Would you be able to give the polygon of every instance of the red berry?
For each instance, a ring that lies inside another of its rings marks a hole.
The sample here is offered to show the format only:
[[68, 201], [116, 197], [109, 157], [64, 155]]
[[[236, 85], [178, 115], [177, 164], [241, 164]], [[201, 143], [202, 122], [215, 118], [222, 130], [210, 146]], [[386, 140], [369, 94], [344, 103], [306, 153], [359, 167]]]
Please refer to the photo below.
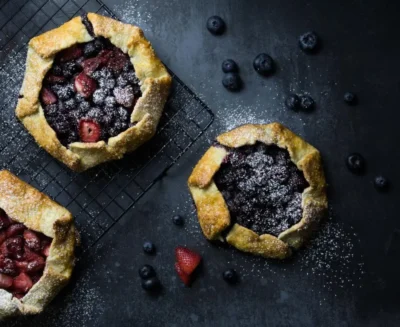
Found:
[[96, 122], [92, 120], [88, 119], [81, 119], [79, 122], [79, 133], [81, 141], [90, 143], [95, 142], [96, 142], [100, 139], [101, 135], [101, 129], [100, 125]]
[[9, 255], [15, 259], [21, 259], [24, 253], [24, 241], [22, 237], [21, 236], [17, 236], [15, 237], [9, 238], [3, 243], [6, 245]]
[[83, 96], [84, 98], [88, 98], [89, 97], [93, 94], [96, 89], [97, 86], [95, 80], [94, 80], [88, 76], [83, 72], [80, 73], [80, 74], [75, 77], [74, 85], [77, 92]]
[[82, 63], [84, 73], [88, 75], [90, 75], [95, 71], [101, 66], [103, 65], [103, 61], [101, 58], [97, 57], [93, 58], [87, 59]]
[[7, 238], [9, 238], [17, 235], [21, 235], [24, 231], [26, 228], [23, 224], [17, 223], [18, 224], [13, 224], [7, 228], [6, 233]]
[[48, 257], [50, 253], [50, 247], [51, 245], [49, 244], [47, 245], [44, 247], [43, 246], [42, 254], [46, 257]]
[[31, 261], [40, 260], [39, 258], [43, 258], [40, 255], [31, 250], [26, 246], [24, 248], [24, 253], [21, 259], [24, 261], [31, 262]]
[[67, 49], [60, 53], [59, 58], [60, 62], [64, 62], [72, 60], [78, 58], [83, 55], [83, 51], [79, 46], [75, 45]]
[[102, 50], [97, 57], [98, 58], [101, 60], [102, 64], [102, 65], [106, 65], [110, 59], [111, 59], [113, 55], [113, 51], [111, 50]]
[[13, 279], [11, 277], [4, 274], [0, 273], [0, 288], [5, 289], [10, 288], [13, 284]]
[[37, 252], [38, 251], [40, 251], [41, 247], [41, 241], [38, 235], [33, 231], [29, 230], [25, 230], [23, 233], [23, 236], [25, 240], [27, 246], [31, 249]]
[[25, 273], [21, 273], [16, 277], [14, 279], [13, 284], [13, 288], [15, 292], [20, 293], [26, 293], [30, 290], [33, 285], [31, 278], [26, 274]]
[[57, 76], [52, 74], [49, 74], [46, 79], [49, 84], [61, 84], [65, 82], [65, 77], [61, 76]]
[[45, 87], [43, 87], [41, 93], [41, 99], [44, 105], [48, 105], [53, 104], [57, 102], [57, 98], [55, 94], [49, 89]]
[[27, 272], [29, 273], [33, 273], [38, 272], [43, 270], [45, 266], [45, 261], [42, 257], [38, 257], [38, 258], [28, 263], [27, 268]]
[[201, 261], [201, 256], [195, 252], [185, 247], [180, 246], [175, 249], [176, 259], [183, 272], [188, 275], [191, 275], [196, 268], [197, 268]]
[[186, 274], [182, 269], [178, 262], [176, 262], [175, 265], [175, 269], [178, 275], [183, 282], [186, 286], [189, 286], [191, 281], [190, 279], [190, 275]]
[[113, 52], [113, 54], [112, 58], [108, 61], [107, 66], [109, 68], [115, 73], [120, 73], [124, 67], [129, 61], [129, 57], [120, 50], [116, 48]]
[[12, 276], [14, 276], [18, 274], [16, 262], [15, 262], [12, 260], [3, 256], [4, 255], [0, 255], [0, 273], [6, 274]]

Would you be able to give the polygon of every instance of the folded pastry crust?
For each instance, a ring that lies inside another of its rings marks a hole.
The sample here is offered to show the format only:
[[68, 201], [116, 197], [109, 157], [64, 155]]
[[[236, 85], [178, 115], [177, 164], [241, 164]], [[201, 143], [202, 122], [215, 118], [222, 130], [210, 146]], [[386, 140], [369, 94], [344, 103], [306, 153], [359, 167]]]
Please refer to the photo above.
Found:
[[210, 240], [222, 239], [221, 232], [229, 231], [225, 241], [240, 250], [265, 257], [282, 259], [291, 255], [291, 248], [297, 249], [304, 244], [325, 214], [327, 209], [326, 184], [320, 154], [316, 149], [301, 138], [279, 123], [272, 123], [265, 125], [243, 125], [231, 131], [224, 133], [217, 137], [218, 143], [226, 147], [237, 148], [246, 145], [254, 145], [257, 141], [269, 145], [273, 144], [288, 151], [292, 161], [303, 174], [309, 185], [302, 193], [302, 219], [296, 224], [279, 234], [278, 237], [268, 234], [259, 235], [251, 230], [236, 223], [231, 228], [231, 221], [228, 207], [222, 195], [219, 191], [213, 179], [214, 175], [219, 169], [225, 157], [228, 153], [226, 149], [218, 145], [212, 145], [196, 165], [188, 181], [188, 185], [196, 206], [200, 225], [206, 238]]
[[114, 137], [109, 138], [107, 142], [87, 143], [78, 142], [72, 143], [67, 147], [63, 146], [58, 139], [55, 132], [46, 121], [39, 97], [44, 77], [51, 67], [57, 53], [78, 43], [84, 43], [93, 40], [82, 21], [81, 17], [76, 17], [59, 27], [34, 38], [29, 42], [25, 76], [21, 90], [16, 112], [17, 116], [35, 139], [37, 143], [53, 156], [75, 171], [82, 171], [106, 161], [119, 159], [127, 152], [133, 151], [154, 135], [164, 106], [170, 90], [171, 78], [165, 67], [157, 57], [149, 42], [145, 38], [142, 30], [135, 26], [124, 24], [113, 19], [92, 13], [88, 13], [87, 17], [93, 27], [94, 36], [103, 36], [129, 56], [139, 80], [142, 95], [137, 102], [131, 115], [131, 122], [136, 124]]
[[23, 298], [17, 299], [10, 293], [4, 289], [0, 289], [0, 320], [7, 317], [19, 314], [23, 315], [40, 313], [45, 307], [69, 281], [74, 265], [74, 251], [77, 235], [73, 222], [73, 218], [70, 212], [66, 209], [53, 201], [45, 195], [7, 171], [3, 169], [0, 173], [0, 207], [5, 210], [9, 217], [13, 220], [23, 224], [30, 229], [44, 234], [52, 239], [49, 255], [46, 261], [46, 265], [42, 277], [29, 291]]

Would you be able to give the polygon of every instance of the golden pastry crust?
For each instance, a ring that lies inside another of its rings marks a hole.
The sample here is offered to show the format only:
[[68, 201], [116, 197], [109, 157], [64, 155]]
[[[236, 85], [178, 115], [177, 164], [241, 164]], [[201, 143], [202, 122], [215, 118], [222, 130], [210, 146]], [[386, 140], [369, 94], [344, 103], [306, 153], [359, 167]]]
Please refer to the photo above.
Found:
[[[299, 222], [283, 232], [277, 237], [268, 234], [258, 235], [249, 229], [236, 224], [230, 229], [226, 238], [227, 242], [240, 250], [270, 258], [277, 258], [282, 259], [291, 255], [291, 247], [298, 249], [309, 239], [310, 235], [326, 212], [327, 208], [326, 185], [320, 154], [316, 149], [301, 138], [279, 123], [273, 123], [265, 125], [244, 125], [225, 133], [217, 137], [218, 144], [228, 147], [236, 148], [246, 145], [254, 145], [257, 141], [269, 145], [274, 144], [287, 150], [293, 163], [302, 171], [309, 185], [302, 194], [302, 205], [303, 213], [302, 218]], [[213, 180], [214, 175], [219, 169], [227, 153], [223, 147], [214, 144], [205, 154], [195, 167], [188, 181], [188, 185], [196, 206], [201, 227], [206, 238], [212, 240], [221, 238], [221, 233], [225, 231], [231, 224], [229, 211], [222, 195], [218, 190]]]
[[45, 307], [69, 281], [74, 265], [74, 251], [76, 243], [76, 237], [77, 233], [73, 223], [73, 217], [69, 211], [56, 203], [39, 191], [22, 181], [5, 169], [0, 172], [0, 207], [5, 210], [9, 217], [15, 221], [22, 223], [30, 229], [41, 233], [53, 239], [42, 277], [29, 291], [22, 299], [13, 298], [12, 294], [0, 288], [0, 320], [7, 317], [19, 314], [33, 314], [40, 313]]
[[131, 123], [137, 123], [120, 134], [105, 141], [100, 141], [96, 143], [85, 143], [79, 142], [73, 143], [66, 147], [60, 143], [54, 131], [47, 122], [39, 98], [43, 79], [53, 63], [56, 54], [74, 44], [88, 42], [93, 39], [79, 17], [74, 18], [63, 25], [55, 29], [33, 38], [29, 43], [25, 76], [16, 110], [17, 116], [35, 139], [37, 143], [53, 156], [75, 171], [83, 171], [106, 161], [119, 159], [127, 152], [131, 152], [147, 141], [154, 135], [170, 90], [171, 78], [165, 67], [157, 57], [150, 43], [146, 40], [142, 31], [138, 27], [122, 23], [110, 18], [101, 16], [90, 12], [88, 18], [92, 25], [95, 36], [103, 36], [109, 39], [111, 43], [129, 55], [139, 80], [142, 95], [137, 102], [131, 115]]

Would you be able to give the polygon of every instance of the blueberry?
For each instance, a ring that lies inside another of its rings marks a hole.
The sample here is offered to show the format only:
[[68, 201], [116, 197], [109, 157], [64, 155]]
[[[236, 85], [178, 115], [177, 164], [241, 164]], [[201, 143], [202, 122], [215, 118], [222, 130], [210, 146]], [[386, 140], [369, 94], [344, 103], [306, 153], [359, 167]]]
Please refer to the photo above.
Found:
[[71, 61], [64, 63], [62, 70], [63, 70], [63, 74], [66, 78], [70, 78], [71, 77], [80, 70], [80, 66], [75, 62]]
[[147, 265], [147, 264], [143, 266], [139, 269], [139, 276], [143, 279], [148, 279], [156, 276], [156, 273], [154, 269], [151, 265]]
[[221, 35], [225, 30], [225, 23], [221, 17], [217, 16], [210, 16], [212, 17], [208, 18], [206, 26], [210, 33], [214, 34], [215, 35]]
[[308, 111], [313, 109], [315, 105], [315, 103], [313, 99], [308, 95], [304, 95], [300, 96], [300, 107], [304, 110]]
[[346, 164], [349, 170], [354, 173], [356, 174], [360, 174], [364, 172], [365, 170], [365, 160], [361, 154], [357, 153], [353, 153], [348, 156], [346, 160]]
[[105, 47], [104, 40], [101, 38], [96, 38], [94, 42], [94, 44], [96, 51], [100, 52]]
[[236, 62], [234, 60], [230, 59], [227, 59], [223, 61], [222, 65], [222, 69], [224, 73], [234, 72], [234, 73], [238, 72], [238, 66]]
[[344, 95], [344, 100], [347, 104], [352, 105], [356, 104], [357, 100], [356, 96], [355, 94], [350, 92], [346, 92]]
[[235, 270], [233, 269], [229, 269], [225, 271], [224, 271], [222, 275], [224, 280], [229, 283], [232, 284], [233, 284], [237, 283], [238, 279], [238, 276]]
[[235, 73], [228, 73], [224, 75], [222, 82], [223, 86], [227, 89], [231, 91], [237, 91], [241, 89], [242, 85], [242, 81], [239, 75]]
[[184, 223], [184, 219], [183, 217], [179, 215], [174, 215], [172, 219], [174, 224], [178, 226], [182, 226]]
[[52, 68], [52, 74], [53, 74], [57, 76], [62, 76], [63, 71], [61, 66], [56, 64], [54, 64]]
[[300, 48], [304, 51], [311, 52], [316, 50], [318, 45], [318, 36], [313, 32], [307, 32], [299, 37], [299, 44]]
[[388, 189], [389, 185], [389, 183], [387, 179], [383, 176], [379, 175], [374, 178], [374, 184], [375, 188], [381, 191], [384, 191]]
[[273, 59], [269, 55], [265, 53], [261, 53], [254, 59], [253, 64], [254, 69], [260, 74], [266, 76], [266, 75], [270, 75], [274, 70], [274, 63]]
[[74, 98], [72, 98], [64, 102], [64, 105], [67, 110], [72, 110], [76, 108], [76, 102]]
[[70, 129], [69, 123], [65, 120], [63, 119], [59, 119], [54, 122], [53, 127], [57, 134], [67, 134]]
[[148, 254], [154, 254], [156, 250], [156, 249], [155, 245], [151, 242], [150, 241], [146, 241], [143, 245], [143, 251]]
[[161, 285], [161, 284], [158, 278], [154, 277], [151, 278], [146, 280], [143, 280], [142, 283], [142, 288], [147, 291], [155, 291], [160, 289]]
[[291, 94], [286, 98], [285, 103], [286, 107], [289, 109], [293, 110], [297, 110], [299, 108], [300, 102], [300, 98], [295, 94]]
[[44, 112], [46, 116], [53, 116], [57, 115], [58, 111], [58, 107], [57, 104], [50, 104], [52, 105], [48, 105], [44, 108]]
[[97, 50], [95, 45], [94, 42], [87, 42], [83, 47], [83, 51], [84, 55], [86, 58], [91, 57], [96, 55], [98, 51]]

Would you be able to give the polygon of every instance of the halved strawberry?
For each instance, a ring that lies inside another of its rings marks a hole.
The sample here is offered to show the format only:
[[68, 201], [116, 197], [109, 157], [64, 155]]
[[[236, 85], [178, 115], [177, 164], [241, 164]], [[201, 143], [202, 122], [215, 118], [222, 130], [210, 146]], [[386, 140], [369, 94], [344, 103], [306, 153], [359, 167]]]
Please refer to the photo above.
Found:
[[100, 139], [101, 135], [101, 129], [100, 125], [96, 122], [90, 119], [81, 119], [79, 122], [79, 133], [81, 141], [90, 143], [95, 142], [96, 142]]
[[47, 105], [53, 104], [57, 102], [57, 96], [49, 89], [45, 87], [43, 87], [41, 93], [41, 99], [44, 104]]
[[117, 49], [113, 51], [113, 55], [110, 59], [107, 64], [107, 67], [111, 69], [114, 73], [120, 73], [121, 71], [124, 67], [129, 61], [129, 57], [120, 50], [118, 49]]
[[0, 273], [0, 288], [5, 289], [10, 288], [13, 284], [13, 278], [5, 274]]
[[98, 57], [93, 57], [95, 58], [86, 59], [82, 64], [84, 73], [88, 75], [90, 75], [100, 67], [104, 64], [103, 63], [102, 59]]
[[94, 80], [88, 76], [83, 72], [80, 73], [80, 74], [75, 77], [74, 85], [77, 92], [86, 98], [90, 97], [94, 92], [95, 91], [97, 86], [95, 80]]
[[61, 53], [60, 52], [59, 58], [60, 62], [64, 62], [72, 60], [78, 58], [83, 55], [83, 49], [76, 45], [65, 50]]
[[101, 50], [98, 56], [96, 57], [100, 59], [103, 65], [106, 65], [111, 58], [113, 57], [113, 52], [112, 50], [108, 50], [104, 49], [106, 50]]
[[22, 234], [26, 228], [23, 224], [17, 223], [18, 224], [14, 224], [8, 227], [7, 231], [6, 229], [6, 234], [7, 238], [9, 238], [18, 235]]
[[50, 248], [51, 244], [47, 244], [49, 245], [44, 246], [42, 250], [42, 254], [46, 257], [48, 257], [50, 253]]
[[32, 261], [28, 263], [27, 268], [27, 272], [29, 273], [33, 273], [38, 272], [44, 269], [45, 265], [45, 261], [42, 257], [38, 257], [37, 259]]
[[23, 236], [25, 240], [26, 245], [31, 249], [37, 252], [40, 251], [41, 247], [41, 241], [39, 237], [34, 231], [30, 230], [26, 230], [23, 232]]
[[178, 262], [176, 262], [175, 265], [175, 269], [178, 275], [183, 282], [186, 286], [189, 286], [191, 281], [190, 276], [191, 275], [186, 274], [182, 269]]
[[195, 252], [185, 247], [180, 246], [175, 249], [175, 251], [176, 259], [183, 272], [188, 275], [191, 275], [193, 272], [199, 265], [201, 261], [201, 256]]
[[29, 291], [33, 285], [33, 283], [30, 277], [26, 274], [22, 272], [16, 277], [14, 279], [13, 283], [12, 283], [14, 291], [18, 293], [25, 293]]
[[4, 210], [0, 208], [0, 230], [3, 229], [7, 228], [12, 222], [9, 218], [5, 211]]
[[64, 76], [59, 76], [51, 74], [49, 74], [46, 79], [47, 82], [51, 84], [61, 84], [65, 82], [66, 80]]

